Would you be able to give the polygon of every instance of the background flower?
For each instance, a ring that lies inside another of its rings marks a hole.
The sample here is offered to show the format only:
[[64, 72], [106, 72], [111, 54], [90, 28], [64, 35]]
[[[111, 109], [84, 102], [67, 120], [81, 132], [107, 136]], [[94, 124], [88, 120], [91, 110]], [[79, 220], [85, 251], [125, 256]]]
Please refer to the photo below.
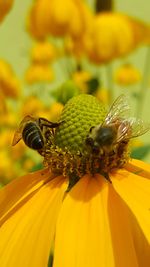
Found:
[[7, 14], [11, 9], [14, 1], [12, 0], [5, 0], [7, 1], [0, 0], [0, 23], [2, 21]]

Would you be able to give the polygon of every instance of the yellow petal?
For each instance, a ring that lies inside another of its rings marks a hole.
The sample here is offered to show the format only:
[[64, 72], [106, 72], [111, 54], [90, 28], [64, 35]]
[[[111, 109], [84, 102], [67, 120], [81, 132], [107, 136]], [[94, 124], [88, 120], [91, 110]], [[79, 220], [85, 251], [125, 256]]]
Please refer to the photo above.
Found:
[[53, 246], [54, 237], [56, 221], [57, 217], [62, 201], [64, 193], [66, 187], [64, 183], [64, 178], [61, 176], [56, 178], [44, 185], [33, 195], [28, 197], [24, 203], [20, 203], [20, 207], [18, 207], [8, 219], [2, 225], [0, 229], [0, 266], [7, 267], [9, 266], [14, 267], [30, 267], [28, 266], [37, 267], [47, 267], [48, 263], [49, 254]]
[[8, 217], [10, 213], [12, 213], [14, 208], [15, 208], [22, 203], [27, 199], [46, 182], [54, 177], [52, 174], [50, 174], [48, 170], [43, 170], [45, 171], [38, 171], [24, 176], [14, 180], [9, 184], [2, 189], [1, 188], [0, 195], [0, 224]]
[[150, 179], [150, 165], [142, 161], [135, 159], [131, 159], [129, 163], [125, 166], [125, 169], [129, 171], [130, 172], [137, 174], [145, 178]]
[[[139, 266], [137, 260], [136, 251], [132, 235], [132, 229], [130, 221], [131, 213], [127, 206], [115, 191], [112, 186], [99, 175], [95, 178], [91, 177], [87, 175], [80, 180], [73, 188], [64, 200], [57, 223], [55, 244], [54, 263], [53, 267], [84, 267], [82, 266], [91, 267], [135, 267]], [[138, 229], [139, 229], [137, 223], [135, 223]]]
[[126, 203], [134, 215], [142, 230], [145, 236], [149, 243], [150, 243], [150, 180], [129, 172], [125, 170], [118, 170], [117, 173], [111, 176], [112, 182], [114, 188]]

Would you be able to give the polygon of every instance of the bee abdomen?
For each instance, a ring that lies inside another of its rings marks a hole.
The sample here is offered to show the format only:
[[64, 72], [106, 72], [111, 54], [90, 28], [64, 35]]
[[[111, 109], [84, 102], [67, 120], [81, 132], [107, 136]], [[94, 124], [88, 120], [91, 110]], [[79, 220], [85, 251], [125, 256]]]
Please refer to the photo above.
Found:
[[26, 145], [31, 148], [37, 150], [42, 149], [44, 145], [44, 140], [41, 132], [39, 128], [35, 123], [31, 122], [27, 124], [24, 128], [22, 133], [22, 137]]

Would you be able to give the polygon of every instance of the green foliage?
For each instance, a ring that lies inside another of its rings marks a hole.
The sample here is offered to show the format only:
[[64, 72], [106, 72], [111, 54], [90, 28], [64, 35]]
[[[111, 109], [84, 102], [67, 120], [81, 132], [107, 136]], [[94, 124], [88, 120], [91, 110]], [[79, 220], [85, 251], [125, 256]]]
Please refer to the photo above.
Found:
[[40, 162], [41, 163], [37, 163], [31, 170], [32, 172], [37, 171], [43, 168], [43, 164]]
[[100, 85], [100, 83], [97, 77], [92, 77], [91, 79], [86, 82], [88, 87], [88, 93], [90, 94], [94, 94], [98, 89]]
[[140, 160], [146, 157], [150, 151], [150, 145], [146, 145], [136, 148], [134, 148], [131, 153], [131, 157], [133, 158], [140, 159]]
[[79, 94], [80, 93], [80, 89], [79, 88], [75, 83], [73, 80], [68, 80], [64, 82], [53, 94], [53, 95], [56, 99], [59, 102], [65, 105], [68, 100], [73, 97]]

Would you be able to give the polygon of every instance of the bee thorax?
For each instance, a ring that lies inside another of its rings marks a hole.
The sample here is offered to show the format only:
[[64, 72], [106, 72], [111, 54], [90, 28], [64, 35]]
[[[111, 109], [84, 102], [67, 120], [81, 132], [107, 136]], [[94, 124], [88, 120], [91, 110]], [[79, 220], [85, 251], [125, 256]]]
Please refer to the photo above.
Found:
[[112, 127], [100, 127], [97, 132], [97, 137], [96, 135], [95, 141], [101, 146], [108, 146], [112, 145], [112, 144], [116, 137], [116, 133]]

